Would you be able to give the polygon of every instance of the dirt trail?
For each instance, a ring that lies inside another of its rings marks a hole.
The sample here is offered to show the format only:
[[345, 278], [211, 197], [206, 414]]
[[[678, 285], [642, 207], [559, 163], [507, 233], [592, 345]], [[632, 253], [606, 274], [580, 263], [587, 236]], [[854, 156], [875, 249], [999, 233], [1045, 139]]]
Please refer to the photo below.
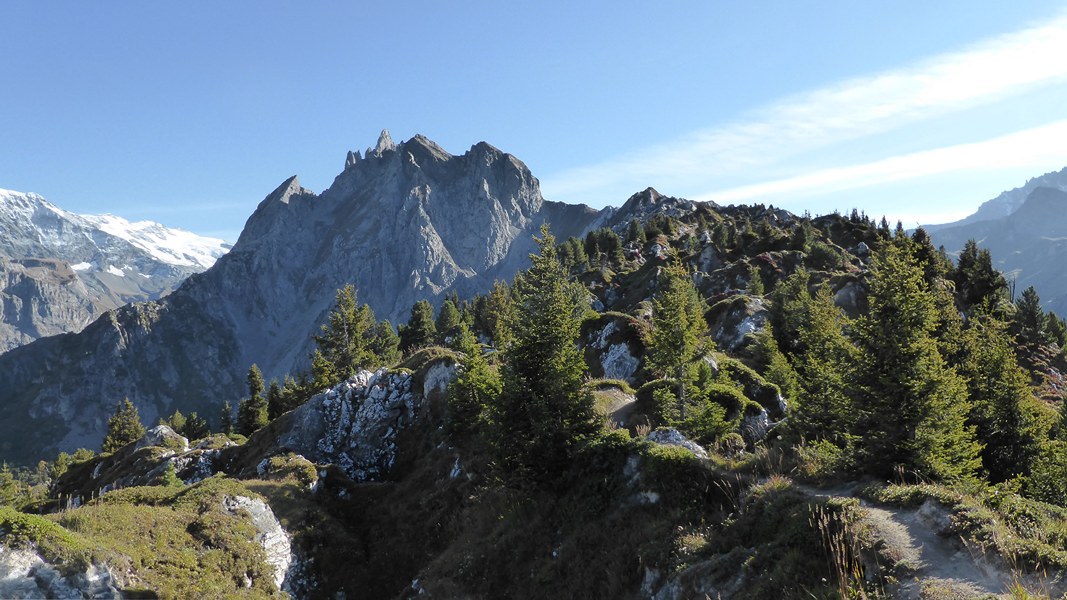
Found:
[[[861, 499], [860, 503], [865, 512], [864, 522], [870, 526], [875, 538], [885, 541], [887, 554], [894, 562], [907, 567], [908, 573], [892, 591], [892, 597], [907, 599], [934, 598], [938, 599], [1009, 598], [1008, 587], [1011, 583], [1011, 575], [990, 564], [977, 552], [972, 553], [960, 538], [940, 534], [948, 531], [949, 514], [934, 501], [928, 501], [916, 510], [884, 506], [875, 506]], [[853, 488], [819, 489], [797, 486], [817, 497], [853, 497]]]

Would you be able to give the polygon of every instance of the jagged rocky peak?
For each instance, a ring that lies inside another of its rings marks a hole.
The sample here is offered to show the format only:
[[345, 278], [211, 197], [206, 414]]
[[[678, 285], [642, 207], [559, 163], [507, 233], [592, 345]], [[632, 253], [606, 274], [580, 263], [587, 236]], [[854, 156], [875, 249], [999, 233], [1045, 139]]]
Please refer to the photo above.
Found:
[[369, 158], [372, 155], [380, 157], [386, 152], [395, 151], [397, 147], [387, 129], [383, 129], [380, 134], [376, 146], [372, 149], [368, 149], [366, 153]]

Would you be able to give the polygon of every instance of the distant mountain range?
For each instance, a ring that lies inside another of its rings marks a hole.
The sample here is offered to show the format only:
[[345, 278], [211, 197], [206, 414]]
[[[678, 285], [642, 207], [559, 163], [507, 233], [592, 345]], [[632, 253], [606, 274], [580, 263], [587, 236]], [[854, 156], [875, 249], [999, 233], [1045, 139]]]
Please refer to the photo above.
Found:
[[48, 335], [78, 331], [106, 311], [131, 302], [157, 299], [170, 292], [190, 275], [209, 267], [230, 248], [223, 240], [200, 236], [147, 221], [133, 223], [113, 215], [78, 215], [59, 208], [36, 194], [0, 190], [0, 353]]
[[1014, 281], [1017, 293], [1032, 285], [1038, 292], [1047, 308], [1062, 316], [1067, 315], [1067, 279], [1064, 267], [1067, 262], [1067, 168], [1030, 179], [1024, 186], [1005, 192], [981, 205], [975, 213], [958, 222], [940, 225], [924, 226], [936, 245], [942, 245], [951, 254], [957, 254], [969, 239], [974, 239], [980, 247], [990, 250], [995, 266], [1003, 272], [1009, 281]]

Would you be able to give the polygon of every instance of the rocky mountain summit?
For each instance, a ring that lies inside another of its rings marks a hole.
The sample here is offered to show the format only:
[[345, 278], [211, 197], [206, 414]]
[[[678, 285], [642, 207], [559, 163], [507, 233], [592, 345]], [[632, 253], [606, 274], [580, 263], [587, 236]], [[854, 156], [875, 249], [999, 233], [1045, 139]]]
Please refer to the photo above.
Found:
[[0, 407], [18, 417], [0, 423], [0, 456], [33, 459], [45, 451], [98, 445], [110, 407], [124, 396], [136, 401], [144, 417], [151, 421], [178, 408], [215, 415], [222, 400], [241, 397], [244, 372], [255, 362], [268, 377], [280, 376], [306, 364], [312, 336], [338, 289], [351, 282], [378, 317], [404, 322], [414, 301], [428, 299], [437, 304], [451, 290], [465, 297], [488, 289], [496, 279], [509, 280], [528, 263], [535, 231], [546, 221], [560, 239], [579, 234], [616, 213], [543, 200], [537, 180], [520, 160], [483, 142], [456, 157], [421, 135], [397, 145], [386, 131], [366, 153], [349, 152], [344, 169], [327, 190], [315, 195], [292, 176], [267, 196], [252, 214], [234, 247], [208, 271], [193, 276], [177, 291], [157, 301], [131, 305], [107, 312], [79, 334], [46, 339], [0, 357]]
[[132, 223], [111, 215], [78, 215], [59, 208], [38, 195], [0, 190], [0, 353], [42, 337], [80, 330], [104, 312], [131, 302], [157, 299], [171, 292], [190, 275], [210, 267], [229, 247], [222, 240], [206, 238], [151, 222]]

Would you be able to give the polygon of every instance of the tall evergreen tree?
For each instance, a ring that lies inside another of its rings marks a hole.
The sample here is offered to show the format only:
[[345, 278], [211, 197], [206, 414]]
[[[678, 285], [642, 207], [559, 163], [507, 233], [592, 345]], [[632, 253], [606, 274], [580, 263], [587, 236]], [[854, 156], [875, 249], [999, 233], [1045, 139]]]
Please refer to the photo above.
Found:
[[984, 445], [981, 454], [983, 466], [991, 482], [997, 483], [1029, 472], [1030, 463], [1037, 455], [1041, 441], [1048, 436], [1040, 425], [1039, 409], [1029, 383], [1029, 376], [1018, 365], [1015, 354], [1010, 346], [1005, 325], [989, 317], [975, 320], [967, 331], [967, 358], [961, 367], [961, 373], [967, 380], [972, 406], [969, 420], [976, 428], [978, 438]]
[[641, 247], [643, 247], [647, 240], [645, 229], [637, 219], [632, 219], [628, 226], [626, 240], [627, 243], [634, 243]]
[[117, 404], [115, 411], [108, 421], [108, 429], [102, 447], [102, 452], [113, 452], [130, 443], [137, 441], [146, 433], [136, 406], [126, 397], [125, 399]]
[[243, 435], [250, 435], [268, 423], [267, 400], [263, 397], [264, 383], [262, 375], [257, 365], [253, 364], [248, 371], [247, 380], [249, 397], [241, 401], [238, 407], [238, 415], [237, 430]]
[[227, 399], [223, 404], [221, 411], [220, 418], [221, 432], [226, 435], [233, 434], [235, 430], [233, 412], [233, 408], [230, 402]]
[[801, 383], [791, 419], [794, 431], [810, 440], [829, 440], [843, 448], [850, 446], [852, 440], [848, 434], [855, 422], [855, 412], [848, 392], [850, 369], [856, 358], [855, 349], [842, 333], [847, 321], [841, 310], [834, 304], [831, 288], [824, 284], [817, 289], [813, 297], [802, 298], [799, 310], [801, 326], [798, 332], [798, 347], [803, 350], [795, 355], [795, 364]]
[[210, 435], [210, 427], [206, 419], [200, 416], [195, 412], [191, 412], [187, 417], [184, 428], [180, 433], [191, 441], [201, 439]]
[[646, 365], [656, 374], [674, 379], [677, 390], [676, 394], [679, 419], [685, 421], [686, 389], [695, 380], [697, 359], [706, 352], [711, 342], [706, 336], [707, 326], [704, 316], [705, 304], [693, 284], [692, 277], [676, 255], [660, 272], [660, 283], [652, 306], [652, 329], [646, 357]]
[[969, 239], [960, 254], [954, 278], [962, 307], [969, 313], [973, 312], [990, 313], [998, 310], [1000, 302], [1004, 299], [1008, 286], [1003, 276], [993, 267], [991, 255], [987, 249], [979, 249], [975, 240]]
[[322, 357], [331, 364], [335, 381], [349, 377], [358, 369], [377, 361], [369, 347], [369, 334], [376, 322], [369, 305], [358, 306], [356, 289], [350, 284], [336, 292], [335, 302], [325, 324], [321, 325], [321, 334], [314, 337]]
[[461, 320], [461, 315], [457, 304], [450, 299], [446, 299], [441, 305], [435, 325], [438, 341], [440, 344], [447, 344], [449, 339], [457, 334]]
[[531, 256], [532, 266], [516, 278], [512, 293], [514, 311], [509, 328], [512, 338], [504, 352], [505, 359], [502, 371], [502, 393], [492, 409], [494, 427], [493, 454], [500, 471], [513, 481], [549, 482], [564, 468], [578, 438], [595, 430], [592, 396], [581, 384], [586, 368], [577, 343], [584, 308], [584, 288], [570, 281], [558, 259], [554, 238], [545, 224], [537, 243], [541, 253]]
[[419, 300], [412, 306], [409, 321], [400, 331], [400, 350], [406, 354], [413, 349], [433, 344], [436, 340], [437, 333], [435, 323], [433, 306], [426, 300]]
[[370, 337], [368, 347], [369, 352], [376, 358], [378, 363], [384, 365], [392, 365], [400, 361], [402, 355], [399, 349], [400, 339], [392, 324], [387, 319], [374, 324], [369, 334]]
[[968, 478], [977, 471], [980, 446], [974, 439], [974, 430], [965, 423], [969, 409], [964, 381], [943, 361], [932, 334], [937, 322], [936, 303], [923, 278], [922, 269], [896, 244], [887, 244], [873, 260], [869, 315], [858, 321], [855, 332], [859, 355], [856, 375], [855, 406], [859, 414], [855, 432], [861, 437], [862, 460], [868, 470], [888, 477], [896, 467], [921, 476], [942, 480]]
[[1048, 342], [1048, 317], [1042, 308], [1039, 296], [1034, 287], [1030, 286], [1023, 293], [1019, 299], [1015, 302], [1016, 310], [1013, 320], [1014, 328], [1017, 338], [1021, 344], [1036, 345]]
[[501, 382], [499, 374], [491, 367], [483, 354], [481, 345], [466, 323], [461, 323], [453, 346], [463, 355], [459, 372], [449, 386], [449, 407], [447, 419], [449, 433], [455, 437], [471, 432], [481, 430], [485, 420], [488, 407], [496, 401], [501, 391]]

